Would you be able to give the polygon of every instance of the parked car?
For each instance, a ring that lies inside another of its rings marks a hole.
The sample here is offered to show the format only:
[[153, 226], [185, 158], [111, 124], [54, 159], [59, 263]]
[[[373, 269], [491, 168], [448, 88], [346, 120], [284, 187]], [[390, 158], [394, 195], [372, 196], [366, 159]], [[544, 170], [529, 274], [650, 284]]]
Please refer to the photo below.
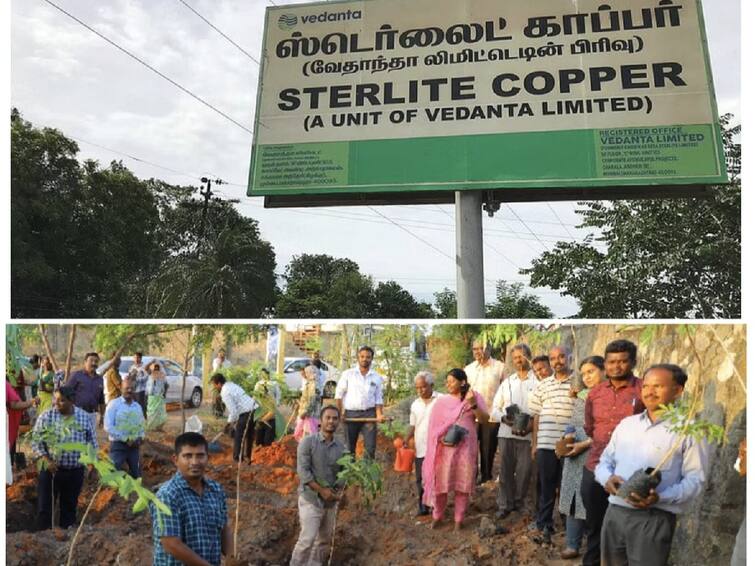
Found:
[[[182, 385], [183, 369], [177, 362], [160, 356], [145, 356], [141, 359], [145, 367], [153, 361], [157, 361], [165, 373], [168, 386], [166, 397], [166, 402], [179, 402]], [[199, 407], [203, 398], [202, 379], [189, 373], [186, 378], [183, 401], [193, 407]], [[134, 362], [134, 358], [130, 356], [122, 356], [119, 371], [122, 378], [126, 376]], [[97, 372], [101, 375], [110, 367], [110, 360], [97, 368]]]
[[[311, 359], [304, 357], [286, 357], [284, 360], [284, 367], [283, 371], [287, 387], [292, 390], [300, 391], [302, 387], [302, 379], [301, 370], [311, 363]], [[318, 388], [326, 394], [332, 389], [334, 395], [335, 386], [338, 378], [338, 372], [332, 365], [327, 362], [321, 361], [321, 375], [318, 384]]]

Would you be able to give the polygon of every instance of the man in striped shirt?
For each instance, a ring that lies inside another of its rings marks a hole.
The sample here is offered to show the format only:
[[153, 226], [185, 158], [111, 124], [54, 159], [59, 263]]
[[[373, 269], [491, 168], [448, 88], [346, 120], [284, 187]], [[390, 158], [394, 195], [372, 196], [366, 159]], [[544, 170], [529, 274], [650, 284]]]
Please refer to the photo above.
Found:
[[233, 461], [238, 461], [240, 457], [251, 463], [252, 448], [254, 433], [254, 412], [259, 404], [238, 385], [228, 381], [222, 374], [218, 373], [212, 376], [211, 381], [216, 390], [220, 391], [220, 396], [228, 411], [228, 427], [234, 425]]
[[538, 530], [542, 532], [544, 542], [549, 543], [553, 530], [553, 513], [557, 489], [561, 481], [561, 460], [556, 456], [555, 449], [556, 442], [562, 437], [565, 428], [571, 418], [573, 407], [573, 400], [569, 394], [571, 386], [571, 352], [563, 346], [550, 348], [549, 355], [550, 364], [554, 372], [553, 376], [546, 378], [539, 382], [529, 402], [529, 409], [533, 416], [533, 438], [537, 438], [532, 447], [532, 456], [536, 461], [540, 493], [536, 523]]

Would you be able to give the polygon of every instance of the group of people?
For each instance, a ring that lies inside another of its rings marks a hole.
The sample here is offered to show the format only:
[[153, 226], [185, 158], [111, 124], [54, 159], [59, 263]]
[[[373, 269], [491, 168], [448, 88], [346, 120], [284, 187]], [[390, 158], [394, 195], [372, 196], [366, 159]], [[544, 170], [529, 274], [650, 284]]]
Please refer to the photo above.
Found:
[[[663, 407], [674, 403], [684, 392], [687, 376], [680, 366], [662, 363], [650, 366], [641, 377], [636, 376], [637, 348], [631, 341], [617, 340], [608, 344], [602, 356], [589, 356], [573, 368], [571, 352], [561, 345], [551, 348], [547, 355], [533, 357], [527, 344], [514, 345], [511, 358], [516, 371], [507, 377], [503, 363], [493, 358], [489, 347], [478, 341], [472, 345], [473, 363], [446, 373], [444, 395], [435, 390], [434, 375], [424, 370], [415, 377], [417, 396], [411, 406], [405, 444], [414, 444], [419, 515], [431, 515], [431, 528], [443, 522], [452, 493], [454, 527], [460, 530], [475, 487], [498, 476], [496, 517], [500, 520], [525, 510], [533, 475], [536, 481], [533, 533], [547, 543], [554, 531], [554, 509], [563, 516], [567, 531], [563, 558], [577, 558], [584, 544], [583, 564], [666, 564], [677, 518], [703, 488], [709, 451], [705, 441], [678, 437], [663, 416]], [[358, 436], [363, 435], [365, 458], [375, 458], [377, 424], [383, 421], [383, 378], [371, 367], [375, 350], [365, 345], [357, 352], [357, 365], [343, 372], [335, 389], [335, 404], [323, 404], [316, 365], [305, 366], [297, 416], [300, 533], [291, 558], [291, 565], [323, 563], [344, 488], [337, 480], [339, 458], [347, 451], [355, 454]], [[110, 456], [117, 467], [127, 466], [132, 477], [140, 477], [139, 448], [148, 422], [150, 400], [156, 393], [155, 367], [133, 370], [118, 385], [96, 374], [97, 354], [87, 354], [83, 370], [73, 373], [66, 383], [53, 388], [52, 406], [37, 418], [32, 452], [45, 463], [39, 477], [39, 527], [51, 525], [51, 501], [58, 496], [62, 528], [73, 524], [84, 473], [76, 451], [57, 450], [42, 432], [55, 430], [59, 442], [76, 442], [97, 448], [96, 415], [99, 410], [110, 441]], [[198, 433], [184, 433], [175, 440], [176, 475], [159, 489], [157, 496], [172, 508], [173, 516], [159, 518], [153, 506], [155, 564], [220, 563], [221, 554], [233, 553], [223, 487], [204, 476], [208, 458], [207, 440]], [[233, 459], [250, 461], [257, 400], [218, 372], [210, 380], [224, 402], [234, 436]], [[619, 494], [622, 484], [637, 471], [661, 465], [660, 483], [646, 493]], [[500, 468], [494, 471], [495, 451], [500, 452]], [[335, 434], [342, 424], [345, 443]], [[104, 411], [105, 387], [111, 388]], [[11, 400], [19, 410], [27, 402]], [[671, 447], [668, 458], [659, 457]]]
[[125, 468], [133, 478], [141, 477], [140, 448], [147, 430], [161, 428], [167, 418], [165, 406], [166, 375], [157, 360], [144, 365], [141, 352], [134, 353], [134, 361], [125, 377], [120, 376], [121, 358], [115, 355], [103, 376], [96, 372], [101, 359], [95, 351], [85, 354], [83, 367], [65, 378], [62, 371], [54, 369], [52, 360], [48, 357], [31, 356], [30, 365], [36, 371], [36, 379], [21, 375], [16, 384], [31, 388], [32, 399], [24, 400], [6, 379], [6, 395], [8, 411], [10, 453], [14, 452], [22, 415], [31, 407], [37, 407], [36, 416], [32, 419], [31, 446], [33, 459], [39, 463], [41, 471], [38, 477], [37, 520], [39, 530], [53, 527], [52, 511], [57, 499], [60, 512], [60, 527], [65, 528], [75, 523], [77, 501], [83, 485], [85, 470], [79, 459], [81, 450], [71, 449], [72, 444], [98, 449], [97, 428], [103, 428], [109, 440], [109, 456], [117, 469]]
[[[564, 559], [577, 558], [586, 540], [582, 564], [665, 564], [668, 559], [677, 517], [701, 491], [705, 480], [709, 447], [705, 441], [686, 436], [680, 443], [663, 414], [663, 406], [674, 403], [683, 393], [688, 376], [679, 366], [664, 363], [650, 366], [640, 378], [634, 374], [637, 361], [637, 346], [628, 340], [616, 340], [607, 345], [603, 356], [588, 356], [572, 371], [571, 353], [563, 346], [552, 347], [546, 356], [533, 357], [527, 344], [517, 344], [511, 353], [516, 372], [505, 377], [503, 364], [491, 357], [489, 348], [477, 341], [473, 346], [474, 362], [465, 368], [452, 369], [446, 376], [446, 396], [434, 391], [432, 374], [421, 372], [415, 380], [418, 397], [410, 408], [410, 427], [406, 440], [415, 442], [419, 515], [432, 514], [432, 528], [442, 521], [450, 492], [454, 494], [454, 522], [460, 528], [475, 485], [492, 480], [496, 448], [500, 453], [496, 515], [499, 520], [524, 509], [533, 474], [536, 478], [535, 522], [530, 528], [543, 541], [549, 543], [554, 530], [554, 511], [556, 507], [566, 523], [566, 545], [561, 554]], [[620, 486], [638, 470], [653, 469], [661, 463], [660, 483], [646, 494], [619, 495]], [[669, 447], [670, 456], [660, 461]]]

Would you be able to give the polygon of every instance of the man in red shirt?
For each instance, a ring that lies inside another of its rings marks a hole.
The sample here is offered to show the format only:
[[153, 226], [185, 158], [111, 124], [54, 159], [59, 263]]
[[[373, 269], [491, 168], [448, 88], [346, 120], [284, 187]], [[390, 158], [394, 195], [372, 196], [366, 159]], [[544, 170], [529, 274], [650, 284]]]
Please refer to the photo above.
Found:
[[645, 409], [641, 395], [641, 380], [633, 374], [637, 359], [637, 345], [627, 340], [617, 340], [608, 344], [605, 349], [605, 367], [607, 379], [592, 389], [587, 398], [585, 408], [585, 431], [593, 440], [582, 477], [581, 494], [586, 510], [585, 528], [587, 537], [587, 548], [583, 558], [583, 566], [600, 565], [600, 539], [602, 523], [608, 506], [608, 493], [595, 479], [594, 472], [603, 451], [607, 445], [615, 428], [623, 418], [640, 413]]

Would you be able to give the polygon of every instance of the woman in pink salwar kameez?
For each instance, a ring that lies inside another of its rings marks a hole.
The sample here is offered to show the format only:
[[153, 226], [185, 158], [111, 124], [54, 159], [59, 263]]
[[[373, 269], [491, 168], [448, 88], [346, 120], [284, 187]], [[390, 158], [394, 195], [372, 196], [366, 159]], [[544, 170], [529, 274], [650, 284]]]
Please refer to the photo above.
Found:
[[[437, 399], [430, 415], [426, 455], [422, 467], [422, 475], [424, 487], [424, 504], [433, 507], [432, 525], [433, 529], [443, 518], [449, 493], [455, 492], [454, 511], [455, 529], [460, 529], [471, 496], [474, 490], [477, 471], [478, 447], [475, 418], [481, 422], [488, 422], [487, 408], [483, 399], [477, 392], [471, 390], [464, 370], [456, 368], [448, 373], [446, 382], [448, 394]], [[442, 444], [443, 439], [450, 427], [456, 424], [464, 427], [468, 432], [460, 442], [453, 447]]]

